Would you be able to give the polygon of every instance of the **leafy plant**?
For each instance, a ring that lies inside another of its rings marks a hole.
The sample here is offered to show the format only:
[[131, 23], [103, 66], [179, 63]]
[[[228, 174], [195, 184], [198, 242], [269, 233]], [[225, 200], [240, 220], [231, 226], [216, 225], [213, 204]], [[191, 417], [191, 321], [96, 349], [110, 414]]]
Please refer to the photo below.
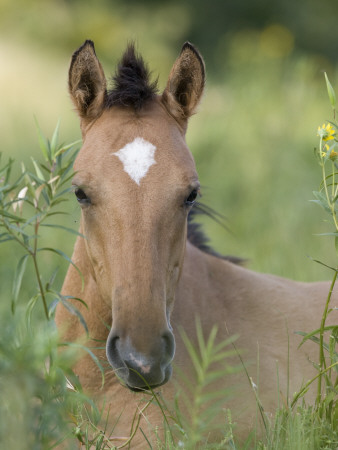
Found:
[[[78, 235], [77, 231], [67, 228], [62, 225], [48, 222], [51, 217], [64, 214], [64, 211], [55, 209], [62, 203], [68, 200], [67, 195], [71, 189], [67, 184], [72, 176], [72, 168], [76, 153], [73, 148], [76, 143], [65, 145], [58, 145], [59, 126], [58, 124], [50, 142], [45, 138], [38, 126], [40, 148], [44, 157], [44, 163], [38, 162], [32, 157], [34, 172], [27, 170], [22, 163], [21, 175], [13, 183], [10, 179], [13, 165], [13, 159], [0, 169], [0, 242], [13, 241], [25, 250], [17, 265], [13, 282], [11, 311], [15, 312], [20, 293], [21, 284], [27, 265], [28, 258], [32, 260], [38, 288], [38, 293], [30, 299], [27, 308], [27, 319], [29, 320], [32, 312], [38, 300], [42, 302], [45, 317], [48, 321], [55, 306], [55, 301], [50, 306], [46, 296], [52, 295], [65, 304], [70, 305], [65, 298], [53, 290], [53, 283], [55, 279], [56, 271], [51, 274], [49, 280], [43, 283], [38, 258], [41, 253], [46, 252], [55, 253], [73, 265], [71, 260], [63, 251], [51, 247], [39, 246], [40, 238], [39, 234], [44, 227], [61, 229]], [[73, 310], [80, 317], [80, 312]]]
[[[182, 329], [181, 335], [193, 367], [193, 372], [187, 377], [177, 366], [174, 370], [178, 371], [181, 382], [177, 395], [176, 412], [177, 421], [175, 426], [178, 431], [178, 448], [192, 449], [199, 448], [218, 449], [234, 446], [232, 431], [231, 412], [225, 409], [226, 400], [231, 396], [231, 389], [227, 387], [219, 388], [216, 384], [231, 374], [239, 371], [239, 367], [234, 367], [227, 361], [237, 353], [230, 345], [238, 338], [234, 336], [217, 343], [217, 326], [213, 327], [208, 336], [204, 337], [200, 321], [196, 319], [196, 333], [198, 344], [197, 349]], [[208, 442], [209, 435], [216, 432], [222, 437], [221, 442], [215, 443]]]
[[[53, 286], [56, 275], [55, 270], [44, 280], [41, 270], [41, 255], [46, 252], [58, 255], [73, 265], [69, 257], [62, 251], [53, 247], [40, 245], [41, 233], [44, 228], [59, 229], [77, 234], [77, 232], [55, 222], [55, 217], [65, 212], [58, 209], [60, 204], [68, 200], [70, 190], [68, 186], [76, 153], [75, 144], [63, 145], [58, 144], [59, 125], [58, 124], [50, 141], [45, 138], [38, 126], [39, 144], [45, 160], [41, 163], [32, 158], [33, 171], [29, 171], [22, 165], [20, 175], [12, 182], [14, 161], [10, 160], [0, 168], [0, 243], [10, 241], [23, 249], [24, 253], [20, 258], [14, 275], [11, 304], [11, 314], [8, 310], [1, 318], [0, 365], [0, 389], [2, 398], [0, 404], [0, 442], [4, 444], [6, 449], [25, 448], [52, 448], [68, 436], [73, 434], [80, 439], [81, 418], [85, 415], [93, 428], [97, 424], [102, 414], [91, 400], [83, 394], [81, 386], [71, 368], [76, 358], [76, 345], [64, 344], [59, 342], [53, 319], [53, 314], [56, 304], [60, 302], [73, 313], [77, 315], [84, 327], [88, 331], [84, 320], [79, 311], [69, 301], [69, 297], [62, 296]], [[37, 291], [24, 305], [21, 291], [22, 281], [30, 261], [37, 286]], [[46, 320], [32, 321], [34, 309], [40, 300]], [[95, 359], [103, 374], [103, 369], [90, 349], [84, 349]], [[58, 352], [60, 345], [65, 347], [64, 351]]]
[[[324, 265], [333, 271], [333, 277], [326, 301], [319, 329], [305, 335], [301, 344], [310, 339], [319, 345], [319, 364], [317, 368], [319, 372], [317, 377], [317, 395], [316, 404], [321, 417], [325, 416], [332, 421], [338, 428], [338, 325], [326, 326], [327, 317], [335, 310], [331, 306], [332, 295], [337, 279], [338, 266], [334, 267], [330, 267], [319, 261], [316, 262]], [[329, 122], [318, 128], [318, 135], [320, 140], [319, 147], [316, 152], [319, 163], [322, 173], [322, 181], [319, 191], [313, 192], [316, 198], [315, 202], [321, 206], [329, 215], [333, 226], [333, 231], [323, 234], [326, 236], [333, 236], [337, 253], [338, 255], [338, 222], [337, 218], [338, 208], [338, 182], [337, 178], [338, 145], [337, 135], [338, 125], [336, 121], [336, 98], [334, 90], [325, 72], [325, 77], [328, 94], [333, 111], [333, 121]], [[324, 333], [329, 331], [329, 342], [324, 342]]]

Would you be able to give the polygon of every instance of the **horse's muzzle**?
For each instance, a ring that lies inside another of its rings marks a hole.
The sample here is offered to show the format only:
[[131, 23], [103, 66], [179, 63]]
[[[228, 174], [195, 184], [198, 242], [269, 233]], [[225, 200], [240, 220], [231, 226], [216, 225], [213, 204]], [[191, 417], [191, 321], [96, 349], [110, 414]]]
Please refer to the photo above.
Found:
[[151, 349], [147, 354], [136, 350], [128, 336], [123, 338], [112, 329], [108, 337], [106, 345], [106, 352], [108, 360], [118, 378], [130, 389], [134, 391], [146, 390], [150, 388], [155, 388], [164, 384], [169, 381], [172, 373], [171, 363], [173, 359], [175, 351], [175, 340], [173, 334], [169, 330], [161, 335], [158, 339], [153, 341]]

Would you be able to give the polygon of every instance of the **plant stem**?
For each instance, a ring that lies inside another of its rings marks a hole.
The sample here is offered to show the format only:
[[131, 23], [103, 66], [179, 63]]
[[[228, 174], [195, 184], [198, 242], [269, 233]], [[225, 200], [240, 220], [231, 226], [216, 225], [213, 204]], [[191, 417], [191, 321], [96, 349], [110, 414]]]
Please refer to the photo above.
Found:
[[318, 378], [319, 378], [327, 372], [338, 365], [338, 362], [336, 362], [332, 364], [323, 371], [320, 371], [317, 375], [307, 382], [301, 390], [301, 391], [297, 393], [293, 400], [291, 404], [291, 408], [293, 408], [297, 402], [300, 397], [304, 395], [307, 391], [309, 386]]
[[328, 310], [333, 290], [337, 277], [337, 269], [334, 274], [333, 280], [332, 280], [325, 307], [322, 318], [320, 328], [319, 341], [320, 339], [319, 347], [320, 353], [319, 358], [320, 356], [320, 371], [321, 369], [320, 375], [318, 379], [317, 396], [316, 402], [318, 406], [321, 402], [322, 376], [322, 370], [326, 371], [326, 367], [324, 353], [324, 331], [326, 319], [328, 314]]
[[46, 319], [49, 320], [49, 314], [44, 290], [41, 281], [40, 271], [39, 270], [36, 256], [37, 254], [37, 238], [39, 226], [39, 221], [37, 220], [36, 219], [35, 228], [34, 249], [32, 255], [34, 267], [39, 287], [40, 294], [42, 299], [44, 311], [45, 313]]
[[115, 448], [119, 449], [123, 448], [130, 444], [135, 435], [137, 430], [138, 430], [140, 421], [142, 417], [144, 414], [144, 412], [152, 402], [152, 398], [151, 400], [147, 402], [145, 406], [138, 412], [137, 421], [136, 425], [133, 431], [127, 441], [121, 445]]
[[321, 163], [322, 171], [322, 175], [324, 187], [325, 192], [326, 196], [327, 202], [332, 212], [332, 210], [330, 196], [328, 190], [326, 179], [325, 164], [322, 157], [322, 165]]
[[333, 166], [332, 175], [332, 200], [334, 203], [335, 193], [335, 167], [333, 161], [332, 164], [332, 168]]
[[323, 147], [322, 139], [321, 137], [320, 144], [320, 153], [322, 172], [323, 183], [328, 206], [330, 209], [333, 220], [335, 225], [336, 231], [338, 231], [338, 222], [336, 217], [335, 206], [335, 200], [334, 202], [335, 197], [334, 193], [335, 183], [335, 177], [334, 179], [335, 170], [333, 170], [332, 191], [332, 200], [330, 197], [328, 190], [327, 182], [326, 178], [325, 163], [322, 154], [323, 150], [322, 146]]

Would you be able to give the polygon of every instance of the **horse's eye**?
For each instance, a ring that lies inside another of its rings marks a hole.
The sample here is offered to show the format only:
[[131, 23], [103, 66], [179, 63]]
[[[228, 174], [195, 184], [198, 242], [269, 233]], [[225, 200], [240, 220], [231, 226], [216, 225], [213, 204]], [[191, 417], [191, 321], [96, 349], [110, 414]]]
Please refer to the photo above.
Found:
[[85, 193], [81, 188], [76, 188], [75, 193], [77, 200], [79, 203], [84, 204], [90, 203], [90, 200]]
[[194, 204], [196, 200], [198, 194], [198, 190], [196, 189], [194, 189], [194, 191], [193, 189], [187, 198], [186, 197], [185, 204], [188, 206], [190, 206]]

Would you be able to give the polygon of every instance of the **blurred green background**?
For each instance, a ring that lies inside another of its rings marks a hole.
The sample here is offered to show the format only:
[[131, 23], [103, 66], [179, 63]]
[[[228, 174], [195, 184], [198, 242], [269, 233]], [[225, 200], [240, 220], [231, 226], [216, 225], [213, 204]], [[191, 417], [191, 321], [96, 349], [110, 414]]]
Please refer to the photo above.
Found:
[[[87, 38], [94, 40], [98, 56], [102, 62], [107, 76], [113, 74], [115, 65], [129, 40], [136, 40], [138, 48], [159, 80], [160, 87], [164, 88], [169, 71], [184, 41], [189, 40], [199, 48], [205, 58], [208, 78], [206, 92], [198, 114], [191, 119], [186, 139], [195, 157], [202, 185], [203, 201], [227, 217], [228, 232], [209, 220], [204, 221], [213, 246], [219, 251], [247, 258], [249, 268], [306, 281], [331, 278], [331, 274], [308, 257], [317, 258], [329, 264], [337, 264], [333, 242], [328, 238], [313, 236], [331, 229], [319, 207], [309, 202], [313, 191], [318, 189], [321, 177], [313, 151], [317, 143], [317, 127], [332, 116], [322, 72], [326, 70], [332, 83], [337, 88], [338, 36], [338, 2], [334, 0], [278, 0], [209, 0], [168, 1], [66, 0], [0, 0], [0, 124], [1, 150], [6, 158], [10, 156], [29, 164], [31, 155], [40, 159], [34, 116], [45, 134], [50, 137], [57, 122], [61, 119], [61, 137], [66, 143], [80, 138], [78, 122], [67, 93], [67, 73], [71, 54]], [[0, 247], [0, 300], [3, 307], [9, 306], [11, 282], [20, 253], [19, 248], [3, 243]], [[52, 232], [43, 238], [71, 256], [74, 236]], [[60, 288], [67, 264], [60, 260], [47, 257], [44, 264], [47, 277], [59, 264], [58, 284]], [[78, 228], [79, 209], [74, 199], [70, 198], [68, 209], [70, 214], [62, 219], [65, 226]], [[21, 302], [25, 302], [34, 288], [29, 270], [24, 282]]]

